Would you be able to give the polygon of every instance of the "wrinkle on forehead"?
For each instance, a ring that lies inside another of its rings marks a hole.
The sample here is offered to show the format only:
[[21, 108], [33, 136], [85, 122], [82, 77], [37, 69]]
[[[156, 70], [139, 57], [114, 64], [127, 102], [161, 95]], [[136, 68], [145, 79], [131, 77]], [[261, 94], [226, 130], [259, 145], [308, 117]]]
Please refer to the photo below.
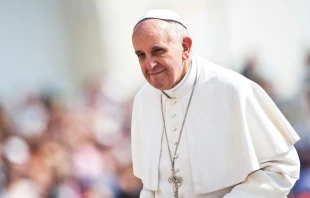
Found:
[[154, 37], [154, 38], [159, 37], [161, 36], [159, 35], [165, 34], [166, 36], [167, 42], [169, 42], [173, 40], [173, 37], [169, 34], [168, 27], [169, 24], [166, 21], [157, 19], [147, 19], [143, 21], [142, 21], [136, 25], [133, 31], [132, 38], [137, 37], [135, 36], [139, 37], [144, 35], [148, 35]]

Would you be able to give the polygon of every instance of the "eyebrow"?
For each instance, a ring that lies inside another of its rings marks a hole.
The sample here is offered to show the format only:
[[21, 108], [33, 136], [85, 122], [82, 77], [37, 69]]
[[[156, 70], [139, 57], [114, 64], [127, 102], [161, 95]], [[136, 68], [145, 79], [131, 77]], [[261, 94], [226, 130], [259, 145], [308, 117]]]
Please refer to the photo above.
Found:
[[138, 50], [134, 52], [136, 53], [134, 54], [138, 54], [143, 53], [142, 51]]
[[159, 46], [155, 46], [151, 48], [153, 49], [151, 50], [158, 49], [163, 49], [163, 47]]
[[[151, 51], [153, 51], [157, 49], [161, 49], [165, 50], [165, 48], [160, 46], [155, 46], [151, 48]], [[135, 54], [145, 53], [141, 51], [139, 51], [141, 50], [137, 50], [136, 49]]]
[[155, 46], [151, 48], [151, 52], [155, 51], [153, 50], [159, 50], [157, 49], [164, 50], [166, 51], [166, 48], [161, 46]]

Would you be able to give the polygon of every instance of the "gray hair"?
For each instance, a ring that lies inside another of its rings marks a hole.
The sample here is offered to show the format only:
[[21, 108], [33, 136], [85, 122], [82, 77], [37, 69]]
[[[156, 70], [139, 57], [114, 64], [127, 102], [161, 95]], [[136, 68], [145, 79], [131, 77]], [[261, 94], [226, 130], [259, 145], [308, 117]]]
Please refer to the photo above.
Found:
[[180, 42], [182, 42], [183, 38], [187, 36], [189, 36], [189, 34], [187, 28], [185, 28], [182, 24], [178, 23], [179, 22], [165, 20], [167, 23], [168, 21], [167, 26], [167, 31], [169, 35], [174, 37], [175, 38]]

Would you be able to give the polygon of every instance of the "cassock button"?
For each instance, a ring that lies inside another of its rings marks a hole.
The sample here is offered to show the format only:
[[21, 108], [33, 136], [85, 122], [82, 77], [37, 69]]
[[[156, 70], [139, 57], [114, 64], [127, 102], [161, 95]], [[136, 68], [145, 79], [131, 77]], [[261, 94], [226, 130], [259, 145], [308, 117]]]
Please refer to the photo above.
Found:
[[175, 156], [174, 154], [174, 158], [177, 159], [178, 157], [177, 153]]
[[177, 102], [178, 101], [173, 101], [172, 103], [174, 106]]
[[176, 132], [177, 128], [175, 128], [174, 127], [173, 132]]
[[174, 114], [170, 117], [175, 118], [176, 116], [176, 114]]

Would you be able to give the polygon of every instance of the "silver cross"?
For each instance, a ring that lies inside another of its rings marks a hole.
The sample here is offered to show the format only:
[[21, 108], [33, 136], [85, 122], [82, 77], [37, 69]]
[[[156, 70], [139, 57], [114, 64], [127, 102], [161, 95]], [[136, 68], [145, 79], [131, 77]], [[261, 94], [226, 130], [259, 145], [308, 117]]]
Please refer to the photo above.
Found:
[[172, 173], [171, 177], [168, 178], [168, 182], [171, 183], [172, 183], [173, 186], [174, 198], [179, 198], [178, 195], [178, 187], [181, 186], [182, 180], [182, 178], [177, 176], [176, 175], [176, 170], [175, 172], [174, 168], [172, 168]]

